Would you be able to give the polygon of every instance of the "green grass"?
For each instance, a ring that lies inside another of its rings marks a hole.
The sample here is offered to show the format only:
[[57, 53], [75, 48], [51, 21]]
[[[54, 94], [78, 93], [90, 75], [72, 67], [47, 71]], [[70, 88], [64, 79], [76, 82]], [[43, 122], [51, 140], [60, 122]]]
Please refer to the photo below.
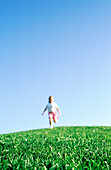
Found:
[[0, 169], [2, 170], [18, 169], [23, 170], [25, 169], [30, 170], [34, 170], [38, 169], [42, 170], [53, 169], [63, 169], [82, 170], [87, 169], [102, 170], [100, 169], [107, 170], [111, 170], [111, 127], [58, 127], [51, 129], [45, 129], [35, 130], [10, 134], [0, 135]]

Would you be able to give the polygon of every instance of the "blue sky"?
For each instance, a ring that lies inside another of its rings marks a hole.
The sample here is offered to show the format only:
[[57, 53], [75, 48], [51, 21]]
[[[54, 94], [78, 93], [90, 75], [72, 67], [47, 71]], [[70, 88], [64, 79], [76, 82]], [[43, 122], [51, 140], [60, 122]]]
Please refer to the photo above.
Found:
[[43, 117], [41, 115], [48, 101], [48, 96], [53, 95], [62, 113], [58, 123], [53, 126], [99, 126], [103, 125], [107, 126], [111, 126], [111, 21], [111, 0], [95, 0], [91, 1], [87, 0], [81, 1], [83, 0], [52, 0], [18, 0], [14, 1], [2, 0], [0, 2], [0, 81], [0, 130], [0, 134], [6, 133], [23, 131], [32, 129], [45, 128], [49, 127], [47, 114]]

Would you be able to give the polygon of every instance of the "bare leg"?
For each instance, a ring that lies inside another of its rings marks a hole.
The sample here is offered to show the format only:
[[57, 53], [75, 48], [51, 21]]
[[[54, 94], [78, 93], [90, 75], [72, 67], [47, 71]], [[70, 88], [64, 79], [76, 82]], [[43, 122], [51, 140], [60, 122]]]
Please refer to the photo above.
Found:
[[51, 117], [49, 120], [50, 126], [50, 128], [53, 128], [53, 121]]
[[58, 120], [56, 116], [54, 119], [55, 124], [56, 123], [57, 123]]

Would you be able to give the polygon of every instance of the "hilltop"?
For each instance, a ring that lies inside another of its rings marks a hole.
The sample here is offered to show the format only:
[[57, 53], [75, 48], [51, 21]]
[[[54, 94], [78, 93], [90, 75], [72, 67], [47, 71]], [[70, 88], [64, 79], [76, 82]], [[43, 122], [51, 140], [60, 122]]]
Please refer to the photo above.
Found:
[[57, 127], [52, 129], [41, 129], [22, 132], [2, 135], [0, 135], [0, 169], [28, 169], [28, 170], [32, 169], [36, 170], [37, 169], [45, 169], [43, 170], [50, 169], [91, 169], [111, 169], [111, 127]]

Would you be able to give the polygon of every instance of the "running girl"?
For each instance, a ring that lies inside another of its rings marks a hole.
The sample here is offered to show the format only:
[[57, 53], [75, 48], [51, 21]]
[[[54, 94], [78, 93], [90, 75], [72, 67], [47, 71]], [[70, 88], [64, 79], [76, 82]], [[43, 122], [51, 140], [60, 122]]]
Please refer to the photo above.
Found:
[[58, 105], [54, 102], [54, 98], [55, 97], [51, 96], [49, 97], [49, 101], [44, 110], [42, 114], [43, 115], [44, 115], [46, 110], [48, 110], [48, 114], [50, 127], [52, 130], [53, 126], [53, 120], [56, 124], [58, 119], [57, 114], [57, 110], [60, 116], [61, 115], [60, 108], [59, 110]]

